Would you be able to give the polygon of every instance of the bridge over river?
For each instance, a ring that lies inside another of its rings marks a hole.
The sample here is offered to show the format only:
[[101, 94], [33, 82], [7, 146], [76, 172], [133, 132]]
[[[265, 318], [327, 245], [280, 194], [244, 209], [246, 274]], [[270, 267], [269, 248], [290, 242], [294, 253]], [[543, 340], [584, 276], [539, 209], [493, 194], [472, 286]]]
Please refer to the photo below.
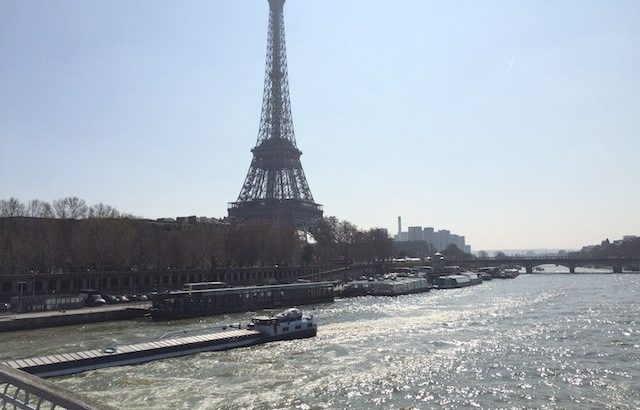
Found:
[[554, 257], [514, 257], [492, 258], [456, 259], [447, 259], [446, 263], [449, 265], [458, 265], [462, 267], [476, 268], [493, 266], [514, 265], [518, 265], [526, 268], [527, 273], [533, 273], [535, 267], [549, 264], [563, 266], [569, 268], [570, 272], [574, 274], [577, 267], [611, 267], [614, 273], [622, 273], [623, 267], [627, 266], [640, 267], [640, 256], [636, 257], [618, 257], [601, 258], [566, 256], [556, 256]]

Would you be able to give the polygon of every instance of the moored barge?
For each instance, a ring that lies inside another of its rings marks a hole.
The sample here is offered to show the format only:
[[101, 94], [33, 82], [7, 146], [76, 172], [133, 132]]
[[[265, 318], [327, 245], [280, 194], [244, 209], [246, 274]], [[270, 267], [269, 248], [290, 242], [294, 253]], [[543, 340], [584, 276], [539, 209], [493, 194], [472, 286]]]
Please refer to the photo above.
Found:
[[447, 275], [437, 277], [434, 281], [434, 288], [441, 289], [451, 289], [472, 286], [471, 280], [469, 276], [463, 275]]
[[429, 292], [433, 285], [424, 277], [397, 277], [399, 278], [375, 280], [362, 280], [350, 282], [344, 285], [337, 290], [340, 297], [353, 297], [370, 295], [373, 296], [397, 296], [416, 293]]
[[311, 282], [305, 283], [213, 289], [199, 290], [184, 290], [152, 295], [152, 305], [151, 316], [156, 319], [176, 319], [214, 315], [219, 314], [252, 311], [263, 309], [285, 308], [290, 306], [334, 302], [334, 284], [330, 282]]

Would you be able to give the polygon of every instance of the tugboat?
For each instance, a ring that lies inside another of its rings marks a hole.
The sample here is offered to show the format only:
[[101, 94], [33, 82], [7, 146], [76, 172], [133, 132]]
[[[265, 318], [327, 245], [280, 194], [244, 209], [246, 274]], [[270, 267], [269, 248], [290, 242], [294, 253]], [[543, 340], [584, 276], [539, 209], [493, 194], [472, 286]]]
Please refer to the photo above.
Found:
[[314, 337], [317, 333], [317, 328], [312, 315], [304, 315], [300, 309], [294, 308], [289, 308], [273, 316], [257, 316], [251, 319], [251, 321], [247, 326], [248, 329], [252, 329], [260, 332], [263, 340], [265, 341], [288, 340]]

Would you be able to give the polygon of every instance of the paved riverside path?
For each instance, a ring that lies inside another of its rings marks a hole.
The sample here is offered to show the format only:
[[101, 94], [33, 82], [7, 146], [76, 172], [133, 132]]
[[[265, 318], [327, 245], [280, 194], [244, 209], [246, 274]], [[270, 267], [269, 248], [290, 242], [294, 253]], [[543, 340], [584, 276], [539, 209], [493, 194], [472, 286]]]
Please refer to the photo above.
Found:
[[148, 312], [151, 306], [151, 302], [133, 302], [123, 304], [88, 307], [77, 309], [71, 309], [59, 311], [48, 311], [24, 313], [8, 313], [0, 314], [0, 332], [40, 328], [46, 327], [59, 326], [115, 320], [124, 320], [142, 317]]

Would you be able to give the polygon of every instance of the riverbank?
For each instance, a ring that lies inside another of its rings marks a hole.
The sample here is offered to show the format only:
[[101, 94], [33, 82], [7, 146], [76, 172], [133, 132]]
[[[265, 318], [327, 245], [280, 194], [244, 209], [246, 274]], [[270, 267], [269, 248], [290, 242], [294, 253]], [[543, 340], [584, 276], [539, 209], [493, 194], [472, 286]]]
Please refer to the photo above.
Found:
[[77, 309], [60, 311], [49, 311], [15, 314], [9, 313], [0, 315], [0, 332], [8, 332], [42, 328], [47, 327], [68, 326], [99, 322], [136, 319], [144, 317], [148, 313], [151, 306], [151, 302], [136, 302], [124, 304], [93, 307], [89, 307]]

